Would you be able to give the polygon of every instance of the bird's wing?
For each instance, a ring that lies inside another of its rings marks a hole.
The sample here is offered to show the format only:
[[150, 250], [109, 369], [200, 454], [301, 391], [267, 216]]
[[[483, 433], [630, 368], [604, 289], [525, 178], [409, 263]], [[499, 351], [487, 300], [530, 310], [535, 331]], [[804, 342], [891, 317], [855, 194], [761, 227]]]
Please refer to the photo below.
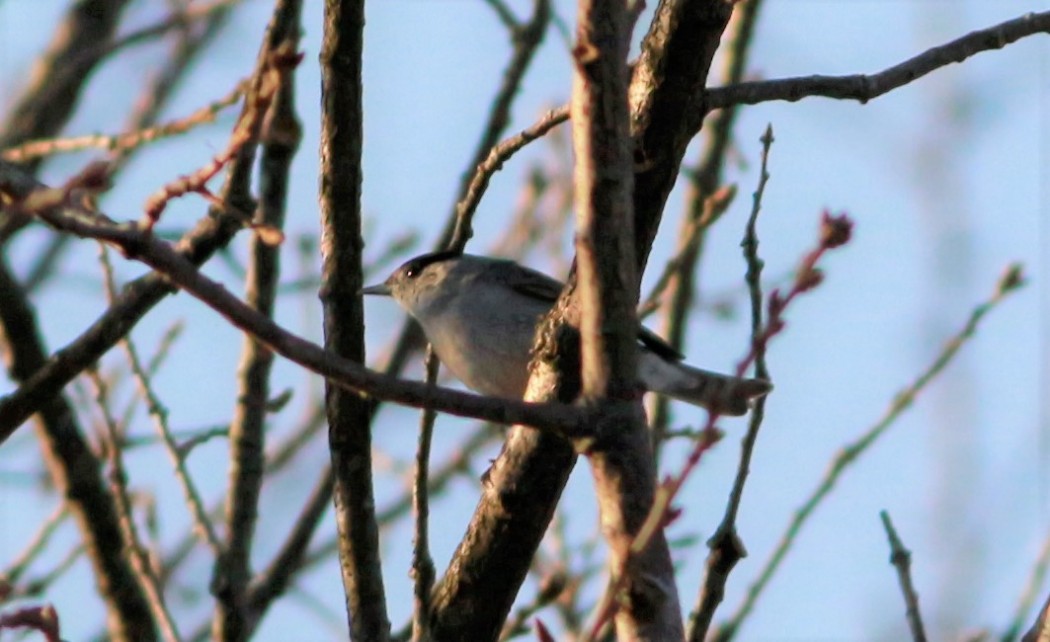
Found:
[[[561, 294], [564, 284], [544, 274], [509, 261], [505, 262], [501, 261], [495, 267], [497, 273], [493, 275], [506, 283], [518, 293], [553, 304]], [[665, 359], [673, 361], [681, 361], [685, 356], [674, 348], [655, 333], [643, 326], [639, 326], [638, 337], [640, 343], [646, 348], [655, 354]]]
[[559, 296], [564, 286], [561, 282], [539, 272], [508, 261], [499, 263], [495, 269], [499, 271], [494, 275], [520, 294], [553, 304]]
[[669, 344], [654, 332], [643, 326], [639, 325], [638, 336], [639, 342], [653, 353], [667, 360], [674, 361], [679, 361], [684, 359], [684, 355]]

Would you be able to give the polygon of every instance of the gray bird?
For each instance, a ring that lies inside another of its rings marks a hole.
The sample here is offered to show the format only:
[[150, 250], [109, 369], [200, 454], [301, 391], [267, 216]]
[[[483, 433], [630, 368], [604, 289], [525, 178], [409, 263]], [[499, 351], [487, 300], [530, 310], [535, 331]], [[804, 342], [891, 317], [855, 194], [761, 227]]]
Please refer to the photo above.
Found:
[[[529, 376], [528, 368], [537, 322], [550, 310], [563, 289], [563, 283], [511, 261], [445, 251], [420, 255], [399, 266], [382, 284], [362, 289], [363, 294], [392, 296], [421, 326], [441, 362], [468, 387], [482, 394], [520, 399], [524, 394]], [[638, 373], [639, 387], [728, 415], [746, 414], [751, 400], [767, 394], [772, 388], [768, 381], [733, 377], [695, 368], [681, 363], [682, 355], [650, 331], [640, 327]]]

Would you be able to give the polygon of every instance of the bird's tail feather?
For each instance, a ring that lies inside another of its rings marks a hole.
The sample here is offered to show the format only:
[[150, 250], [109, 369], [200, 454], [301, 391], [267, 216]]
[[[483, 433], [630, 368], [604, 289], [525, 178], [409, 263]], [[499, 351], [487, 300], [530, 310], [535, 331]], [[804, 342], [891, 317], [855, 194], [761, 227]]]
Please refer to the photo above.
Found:
[[652, 387], [654, 391], [688, 403], [703, 407], [710, 411], [732, 416], [746, 415], [752, 401], [768, 394], [774, 388], [769, 381], [751, 378], [743, 378], [725, 375], [677, 363], [672, 366], [679, 371], [679, 376], [668, 377], [661, 381], [661, 385]]

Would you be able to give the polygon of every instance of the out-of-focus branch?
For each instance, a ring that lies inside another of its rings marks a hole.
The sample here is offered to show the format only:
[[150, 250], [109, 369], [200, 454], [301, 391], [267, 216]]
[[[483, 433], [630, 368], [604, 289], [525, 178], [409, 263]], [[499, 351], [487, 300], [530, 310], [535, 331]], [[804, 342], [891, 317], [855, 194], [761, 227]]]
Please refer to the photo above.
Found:
[[[69, 10], [61, 24], [55, 29], [53, 38], [46, 51], [34, 64], [27, 87], [10, 111], [8, 119], [0, 129], [0, 149], [22, 144], [30, 140], [52, 136], [60, 130], [76, 108], [80, 94], [90, 75], [104, 56], [104, 45], [111, 41], [128, 0], [78, 0]], [[39, 162], [30, 161], [23, 169], [34, 174]], [[4, 230], [0, 237], [6, 239], [10, 232]], [[84, 51], [96, 51], [95, 55], [84, 55]]]
[[749, 588], [742, 602], [730, 619], [715, 631], [714, 641], [725, 642], [733, 638], [753, 608], [755, 603], [779, 567], [789, 549], [814, 511], [829, 494], [839, 479], [896, 421], [925, 389], [947, 366], [959, 351], [974, 335], [980, 323], [987, 314], [997, 307], [1004, 298], [1024, 284], [1021, 266], [1015, 264], [1009, 266], [997, 285], [995, 292], [988, 300], [974, 308], [962, 329], [948, 341], [930, 365], [906, 388], [895, 397], [880, 420], [841, 450], [833, 459], [820, 483], [796, 511], [776, 547]]
[[[202, 16], [206, 18], [203, 24], [180, 30], [169, 57], [158, 74], [145, 84], [137, 100], [127, 128], [128, 131], [137, 132], [150, 129], [180, 82], [185, 77], [193, 62], [205, 49], [226, 24], [229, 15], [228, 2], [220, 1], [212, 5]], [[62, 255], [69, 237], [65, 235], [53, 235], [27, 274], [24, 285], [27, 292], [31, 292], [45, 281]], [[114, 178], [128, 162], [139, 147], [133, 146], [118, 149], [110, 155], [109, 175]], [[201, 8], [196, 5], [190, 11]], [[82, 55], [91, 55], [87, 51]]]
[[[517, 21], [501, 3], [492, 3], [507, 25], [514, 46], [513, 51], [505, 69], [502, 82], [493, 101], [486, 124], [473, 156], [461, 178], [456, 204], [441, 235], [439, 246], [462, 250], [472, 235], [471, 219], [480, 195], [475, 198], [472, 206], [468, 205], [471, 201], [471, 192], [476, 190], [475, 183], [477, 175], [481, 173], [478, 168], [489, 160], [495, 152], [500, 137], [510, 121], [510, 110], [529, 66], [547, 30], [550, 19], [550, 0], [533, 0], [533, 11], [528, 21], [522, 23]], [[500, 162], [490, 173], [499, 167]]]
[[[287, 590], [296, 574], [310, 562], [306, 554], [309, 544], [323, 515], [331, 504], [333, 479], [330, 466], [318, 481], [294, 522], [294, 526], [276, 555], [263, 571], [253, 578], [248, 588], [246, 599], [249, 627], [249, 637], [273, 602]], [[330, 554], [326, 559], [331, 560]]]
[[244, 92], [244, 85], [238, 85], [225, 96], [200, 108], [187, 116], [158, 125], [134, 130], [114, 135], [106, 135], [96, 134], [66, 138], [37, 140], [4, 150], [0, 156], [11, 162], [22, 162], [56, 154], [74, 152], [94, 148], [110, 151], [121, 152], [167, 137], [183, 134], [200, 125], [213, 122], [222, 110], [235, 104], [240, 100]]
[[[1044, 539], [1038, 555], [1032, 567], [1027, 581], [1019, 599], [1009, 626], [1001, 638], [1002, 642], [1014, 642], [1020, 635], [1030, 611], [1045, 580], [1050, 562], [1050, 535]], [[1050, 598], [1048, 598], [1045, 608], [1050, 607]]]
[[26, 607], [10, 613], [0, 613], [0, 630], [9, 629], [25, 629], [39, 631], [47, 642], [61, 642], [58, 614], [52, 605], [47, 605], [42, 607]]
[[1050, 638], [1050, 597], [1048, 597], [1039, 611], [1035, 621], [1032, 625], [1021, 638], [1022, 642], [1043, 642]]
[[901, 589], [906, 605], [906, 615], [913, 642], [925, 642], [927, 638], [920, 613], [918, 601], [918, 595], [914, 588], [911, 576], [911, 553], [904, 545], [893, 525], [887, 510], [880, 511], [880, 517], [887, 535], [891, 550], [890, 562], [896, 568]]
[[69, 515], [68, 507], [64, 503], [60, 503], [54, 511], [40, 526], [37, 532], [31, 539], [29, 543], [22, 552], [14, 558], [0, 574], [0, 603], [5, 601], [4, 593], [5, 587], [9, 589], [19, 582], [22, 576], [36, 558], [44, 549], [57, 528]]
[[151, 609], [167, 642], [178, 642], [180, 638], [176, 624], [168, 608], [159, 582], [150, 563], [149, 556], [139, 536], [132, 509], [132, 504], [127, 484], [127, 476], [123, 461], [123, 451], [120, 446], [119, 428], [109, 409], [109, 398], [108, 387], [97, 370], [92, 370], [87, 374], [94, 385], [97, 403], [103, 416], [103, 429], [110, 468], [109, 479], [120, 525], [122, 538], [119, 545], [126, 553], [134, 570], [136, 580], [147, 597]]
[[[230, 455], [229, 485], [225, 515], [227, 537], [223, 555], [216, 560], [212, 588], [217, 597], [213, 632], [218, 640], [244, 640], [255, 627], [263, 612], [249, 607], [248, 589], [252, 574], [250, 566], [260, 494], [265, 470], [265, 421], [268, 411], [270, 389], [269, 381], [274, 355], [267, 347], [246, 335], [238, 371], [238, 392], [229, 431]], [[275, 76], [278, 82], [261, 126], [260, 193], [254, 222], [277, 231], [283, 230], [291, 162], [299, 144], [301, 133], [294, 106], [294, 70]], [[245, 287], [247, 304], [266, 317], [272, 317], [279, 274], [279, 248], [254, 234], [249, 243], [249, 264]], [[281, 0], [274, 9], [290, 35], [281, 47], [296, 52], [301, 28], [301, 0]]]
[[711, 110], [737, 105], [754, 104], [778, 100], [795, 101], [810, 97], [819, 97], [866, 102], [912, 82], [938, 69], [953, 63], [959, 63], [981, 52], [1000, 49], [1020, 39], [1041, 33], [1050, 33], [1050, 11], [1028, 14], [986, 29], [976, 31], [943, 45], [932, 48], [919, 55], [873, 75], [825, 76], [816, 75], [767, 81], [750, 82], [704, 90], [704, 109]]
[[[183, 492], [198, 536], [211, 550], [214, 557], [220, 556], [222, 548], [209, 518], [205, 513], [202, 500], [186, 464], [186, 457], [177, 444], [171, 432], [167, 417], [167, 411], [152, 387], [150, 377], [139, 358], [137, 349], [129, 336], [120, 342], [127, 356], [132, 376], [139, 389], [140, 396], [146, 400], [149, 415], [154, 421], [157, 431], [173, 463], [175, 475]], [[112, 304], [117, 295], [117, 287], [107, 250], [104, 245], [100, 245], [100, 261], [103, 271], [103, 278], [108, 302]], [[123, 448], [125, 444], [120, 442], [119, 446]]]
[[[159, 301], [174, 291], [170, 283], [161, 275], [149, 274], [128, 284], [119, 299], [89, 328], [70, 344], [28, 371], [18, 390], [0, 399], [0, 442], [4, 441], [13, 430], [57, 394], [64, 386], [122, 338]], [[252, 116], [266, 77], [272, 73], [272, 57], [283, 41], [274, 40], [285, 35], [279, 24], [270, 26], [270, 39], [261, 52], [239, 122], [246, 120], [254, 124], [248, 142], [239, 146], [227, 167], [227, 181], [219, 198], [223, 205], [198, 222], [197, 226], [176, 244], [177, 251], [195, 265], [203, 264], [216, 251], [227, 244], [242, 226], [241, 219], [224, 215], [224, 211], [250, 212], [255, 208], [250, 195], [250, 180], [261, 119]], [[7, 206], [42, 188], [39, 182], [5, 161], [0, 161], [0, 190], [4, 195], [4, 204], [11, 217], [18, 218], [17, 210]]]
[[[708, 230], [728, 207], [736, 193], [732, 186], [720, 189], [737, 112], [736, 108], [726, 108], [709, 115], [703, 123], [703, 147], [695, 170], [689, 173], [688, 209], [679, 226], [679, 243], [675, 258], [667, 265], [667, 289], [662, 336], [672, 347], [681, 352], [685, 346], [689, 315], [698, 287], [698, 270]], [[721, 81], [725, 84], [740, 83], [745, 72], [759, 11], [763, 4], [762, 0], [749, 0], [735, 7], [727, 31], [727, 44], [721, 49], [722, 63]], [[653, 432], [654, 447], [659, 455], [662, 440], [671, 420], [669, 399], [658, 396], [653, 401], [650, 422]]]

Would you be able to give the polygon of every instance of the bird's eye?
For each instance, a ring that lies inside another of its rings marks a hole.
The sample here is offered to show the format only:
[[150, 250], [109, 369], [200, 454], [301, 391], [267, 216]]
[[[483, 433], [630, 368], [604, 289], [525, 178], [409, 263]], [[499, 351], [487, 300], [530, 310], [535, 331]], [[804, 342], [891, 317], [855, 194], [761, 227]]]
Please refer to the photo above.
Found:
[[415, 265], [410, 266], [406, 269], [405, 276], [410, 279], [414, 279], [419, 275], [420, 271], [419, 267]]

